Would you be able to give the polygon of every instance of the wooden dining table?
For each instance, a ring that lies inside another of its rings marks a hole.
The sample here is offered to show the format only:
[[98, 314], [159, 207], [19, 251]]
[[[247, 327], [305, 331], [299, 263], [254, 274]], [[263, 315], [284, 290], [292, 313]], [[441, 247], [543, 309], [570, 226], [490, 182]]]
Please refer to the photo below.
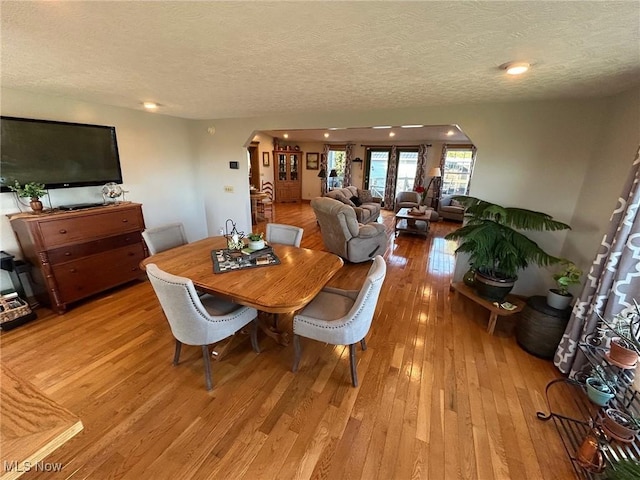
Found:
[[198, 290], [208, 293], [222, 296], [240, 304], [256, 308], [261, 311], [277, 314], [295, 312], [308, 304], [343, 265], [343, 260], [335, 254], [322, 251], [277, 244], [271, 245], [281, 264], [263, 266], [220, 273], [214, 273], [211, 252], [215, 250], [226, 248], [226, 238], [222, 236], [208, 238], [171, 249], [148, 257], [140, 263], [143, 270], [147, 264], [153, 263], [166, 272], [191, 279]]

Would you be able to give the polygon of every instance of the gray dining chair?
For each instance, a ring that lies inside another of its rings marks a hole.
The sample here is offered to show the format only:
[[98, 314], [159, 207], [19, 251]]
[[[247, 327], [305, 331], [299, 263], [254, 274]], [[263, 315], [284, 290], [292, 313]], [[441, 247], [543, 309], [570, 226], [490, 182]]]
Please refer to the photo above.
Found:
[[266, 226], [266, 241], [269, 243], [274, 243], [294, 246], [296, 247], [300, 247], [301, 242], [304, 231], [302, 228], [294, 226], [274, 223], [268, 223]]
[[297, 372], [301, 356], [300, 336], [335, 345], [349, 345], [350, 355], [350, 364], [352, 383], [354, 387], [358, 386], [356, 363], [356, 343], [360, 342], [362, 349], [366, 351], [366, 343], [365, 338], [370, 328], [381, 289], [386, 273], [386, 264], [380, 255], [374, 258], [362, 288], [358, 291], [344, 290], [330, 287], [326, 287], [300, 312], [294, 316], [293, 325], [294, 360], [292, 371]]
[[176, 342], [173, 364], [178, 365], [182, 344], [201, 346], [204, 364], [206, 388], [212, 390], [213, 384], [208, 346], [233, 335], [248, 324], [252, 322], [251, 335], [252, 346], [256, 354], [260, 352], [257, 340], [257, 312], [254, 308], [243, 306], [216, 296], [205, 294], [199, 297], [190, 279], [173, 275], [163, 271], [154, 263], [146, 265], [146, 272], [167, 319]]
[[182, 223], [174, 223], [152, 228], [146, 229], [141, 233], [151, 255], [182, 245], [186, 244], [187, 240]]

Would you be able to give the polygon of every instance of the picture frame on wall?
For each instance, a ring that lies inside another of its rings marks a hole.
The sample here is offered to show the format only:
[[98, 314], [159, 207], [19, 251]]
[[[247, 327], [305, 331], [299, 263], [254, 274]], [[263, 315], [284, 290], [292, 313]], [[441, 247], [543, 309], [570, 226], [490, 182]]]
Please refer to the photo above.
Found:
[[309, 170], [318, 170], [319, 168], [319, 153], [315, 153], [311, 152], [306, 154], [306, 169]]
[[265, 167], [269, 167], [270, 163], [270, 159], [269, 152], [263, 152], [262, 154], [262, 158], [263, 166]]

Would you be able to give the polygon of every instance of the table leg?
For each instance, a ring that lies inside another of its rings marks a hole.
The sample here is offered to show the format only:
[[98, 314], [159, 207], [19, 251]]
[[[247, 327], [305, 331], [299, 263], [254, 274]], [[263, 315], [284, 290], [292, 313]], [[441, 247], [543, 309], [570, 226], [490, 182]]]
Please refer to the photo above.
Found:
[[487, 331], [490, 335], [493, 335], [498, 316], [497, 313], [493, 312], [490, 315]]

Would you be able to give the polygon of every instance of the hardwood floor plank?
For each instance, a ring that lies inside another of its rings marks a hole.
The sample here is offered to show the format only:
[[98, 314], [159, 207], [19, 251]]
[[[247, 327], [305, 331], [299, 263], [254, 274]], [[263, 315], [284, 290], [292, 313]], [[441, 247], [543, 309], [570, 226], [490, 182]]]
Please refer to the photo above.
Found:
[[[444, 480], [457, 479], [500, 480], [521, 478], [568, 479], [574, 475], [553, 425], [536, 419], [536, 410], [546, 410], [545, 384], [559, 375], [552, 363], [527, 354], [515, 342], [514, 331], [518, 316], [500, 319], [493, 337], [486, 333], [488, 314], [481, 306], [453, 294], [449, 288], [454, 268], [453, 245], [443, 237], [460, 224], [445, 222], [432, 223], [428, 238], [393, 234], [393, 212], [383, 211], [382, 217], [390, 242], [385, 257], [388, 268], [364, 352], [357, 348], [358, 388], [351, 388], [348, 349], [302, 338], [302, 359], [298, 373], [291, 372], [293, 351], [260, 334], [261, 354], [253, 353], [247, 335], [239, 335], [223, 359], [211, 362], [215, 390], [206, 392], [201, 349], [184, 346], [179, 366], [172, 366], [174, 340], [149, 282], [137, 281], [76, 304], [62, 316], [40, 307], [36, 321], [0, 334], [2, 362], [82, 420], [85, 429], [45, 459], [64, 464], [63, 479], [179, 478], [183, 480], [218, 479], [415, 479]], [[304, 227], [302, 247], [325, 250], [321, 233], [308, 203], [275, 205], [275, 221]], [[360, 289], [371, 263], [346, 264], [328, 283], [339, 288]], [[558, 392], [554, 400], [571, 410], [573, 401]], [[51, 478], [45, 471], [24, 474], [26, 480]], [[291, 315], [282, 317], [281, 327], [291, 334]], [[264, 223], [253, 226], [254, 231], [265, 231]]]

